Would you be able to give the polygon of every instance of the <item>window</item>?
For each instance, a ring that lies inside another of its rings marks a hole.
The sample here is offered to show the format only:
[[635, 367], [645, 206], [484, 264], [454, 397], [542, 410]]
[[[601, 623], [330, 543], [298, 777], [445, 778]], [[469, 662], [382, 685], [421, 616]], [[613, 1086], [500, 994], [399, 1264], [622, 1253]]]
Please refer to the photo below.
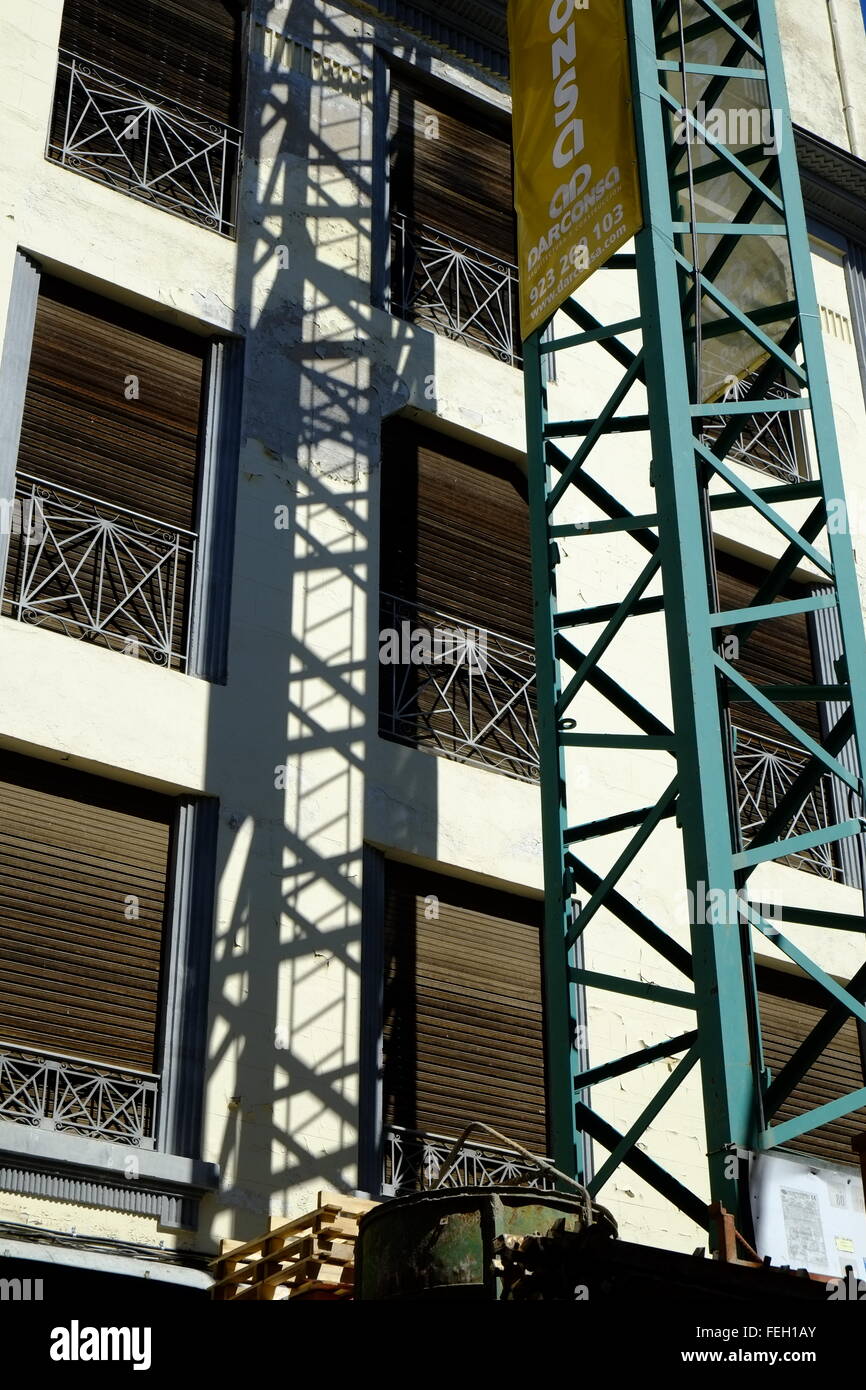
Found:
[[240, 40], [241, 6], [238, 0], [66, 0], [61, 28], [59, 64], [47, 153], [50, 159], [137, 198], [224, 233], [233, 231], [236, 181], [240, 148]]
[[[785, 1064], [823, 1016], [830, 1002], [829, 996], [810, 980], [800, 976], [758, 965], [757, 976], [764, 1058], [773, 1076], [778, 1076]], [[850, 1017], [775, 1116], [773, 1123], [781, 1123], [856, 1091], [866, 1085], [862, 1027]], [[866, 1125], [866, 1110], [861, 1110], [801, 1136], [786, 1147], [839, 1163], [853, 1164], [857, 1161], [851, 1147], [851, 1139], [862, 1134]]]
[[[542, 1157], [547, 1149], [540, 938], [542, 903], [389, 862], [385, 866], [385, 953], [383, 1111], [385, 1126], [385, 1191], [410, 1190], [427, 1184], [435, 1164], [446, 1156], [454, 1139], [473, 1121], [483, 1122]], [[451, 1181], [520, 1181], [521, 1158], [481, 1131], [475, 1131]]]
[[[808, 449], [802, 410], [756, 414], [749, 417], [748, 425], [727, 456], [730, 462], [745, 464], [786, 483], [796, 483], [809, 476]], [[797, 397], [801, 394], [781, 367], [767, 386], [762, 387], [762, 400], [781, 400]], [[729, 386], [722, 398], [725, 402], [745, 399], [759, 374], [755, 372]], [[731, 417], [719, 416], [708, 419], [701, 433], [705, 442], [711, 445], [731, 424]]]
[[[808, 752], [756, 704], [743, 700], [731, 705], [731, 720], [734, 732], [734, 764], [741, 828], [745, 841], [762, 826], [809, 759]], [[733, 664], [755, 686], [818, 684], [824, 678], [819, 673], [812, 627], [806, 614], [778, 618], [760, 625], [735, 651]], [[717, 577], [721, 610], [749, 607], [768, 572], [728, 554], [716, 551]], [[836, 820], [834, 781], [830, 773], [822, 777], [787, 831], [790, 836], [833, 825]], [[835, 845], [821, 845], [785, 860], [788, 865], [831, 879], [842, 878], [842, 868]], [[819, 743], [823, 734], [820, 706], [815, 702], [784, 702], [784, 710], [794, 722]], [[808, 588], [791, 580], [783, 589], [779, 598], [788, 600], [808, 597]], [[742, 629], [732, 628], [726, 640], [739, 642]]]
[[390, 195], [392, 267], [391, 306], [394, 313], [515, 364], [520, 360], [515, 229], [514, 225], [510, 128], [506, 117], [466, 102], [454, 89], [427, 82], [401, 69], [392, 73], [390, 127]]
[[200, 417], [206, 342], [45, 276], [39, 294], [22, 421], [16, 490], [22, 523], [11, 537], [3, 597], [4, 615], [184, 670], [187, 662], [190, 594], [195, 561]]
[[4, 942], [0, 965], [0, 1119], [147, 1147], [154, 1147], [159, 1079], [160, 976], [164, 945], [174, 804], [167, 797], [4, 753], [0, 754], [0, 911]]
[[0, 575], [5, 615], [216, 681], [225, 681], [243, 373], [243, 342], [239, 339], [198, 337], [46, 276], [27, 255], [16, 253], [0, 369]]
[[[112, 1194], [81, 1169], [113, 1165], [105, 1142], [196, 1159], [200, 1157], [207, 998], [216, 866], [217, 803], [203, 798], [174, 798], [0, 750], [0, 913], [4, 942], [0, 968], [0, 1122], [4, 1163], [21, 1164], [10, 1134], [20, 1125], [73, 1137], [68, 1157], [97, 1204], [127, 1209], [128, 1192]], [[190, 1220], [189, 1193], [157, 1188], [158, 1209], [174, 1224]], [[82, 1151], [81, 1140], [101, 1140], [94, 1154]]]
[[524, 478], [514, 464], [398, 418], [383, 429], [381, 528], [380, 730], [386, 737], [526, 779], [536, 778], [538, 761], [535, 709], [535, 668], [528, 511]]

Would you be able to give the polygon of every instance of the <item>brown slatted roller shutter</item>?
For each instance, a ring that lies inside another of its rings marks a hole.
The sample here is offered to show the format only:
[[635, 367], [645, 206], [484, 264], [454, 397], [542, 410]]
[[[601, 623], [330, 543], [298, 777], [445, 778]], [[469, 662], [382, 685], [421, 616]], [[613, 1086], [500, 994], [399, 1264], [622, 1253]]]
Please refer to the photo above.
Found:
[[[758, 978], [762, 1036], [766, 1064], [775, 1076], [826, 1012], [829, 997], [823, 998], [812, 982], [766, 967], [758, 967]], [[774, 1118], [774, 1123], [780, 1123], [864, 1087], [864, 1079], [856, 1023], [850, 1019], [796, 1088]], [[866, 1129], [866, 1108], [804, 1135], [786, 1147], [837, 1162], [855, 1163], [850, 1141]]]
[[[159, 536], [152, 556], [145, 541], [132, 560], [121, 545], [119, 559], [133, 586], [165, 550], [165, 538], [173, 527], [192, 532], [196, 522], [198, 449], [205, 341], [45, 276], [38, 304], [17, 468], [46, 483], [88, 495], [103, 504], [125, 508], [157, 524], [143, 529]], [[60, 516], [60, 529], [69, 549], [69, 563], [91, 612], [95, 611], [97, 590], [102, 582], [104, 614], [123, 598], [119, 564], [111, 569], [111, 580], [97, 571], [97, 545], [84, 555], [90, 537], [83, 534], [80, 548], [75, 549], [74, 530]], [[166, 566], [144, 585], [126, 612], [138, 611], [134, 620], [119, 614], [113, 628], [120, 637], [141, 637], [171, 604], [171, 569]], [[80, 619], [82, 604], [62, 602], [70, 581], [53, 547], [47, 544], [41, 555], [38, 578], [47, 582], [39, 598], [51, 604], [52, 618], [39, 620], [49, 627]], [[174, 649], [181, 649], [190, 574], [188, 555], [179, 564], [174, 593]], [[13, 536], [7, 575], [5, 612], [19, 590], [24, 551], [21, 539]], [[138, 521], [118, 514], [120, 524], [140, 529]], [[111, 603], [106, 598], [106, 584], [113, 584]], [[62, 508], [75, 502], [61, 495]]]
[[[801, 615], [777, 619], [761, 625], [741, 648], [735, 667], [755, 685], [788, 684], [813, 684], [816, 680], [807, 616]], [[767, 578], [768, 572], [718, 550], [716, 556], [721, 610], [748, 607], [759, 587]], [[754, 704], [738, 702], [731, 707], [734, 723], [752, 733], [790, 742], [790, 736]], [[816, 739], [821, 740], [819, 713], [815, 703], [786, 702], [784, 708], [791, 718]], [[786, 585], [780, 596], [781, 600], [804, 599], [810, 593], [805, 586], [792, 582]]]
[[392, 73], [391, 130], [391, 199], [394, 210], [511, 263], [516, 263], [516, 241], [513, 208], [512, 158], [508, 119], [461, 102], [452, 88], [421, 81], [401, 68]]
[[400, 419], [388, 422], [383, 430], [382, 543], [381, 584], [384, 591], [441, 611], [468, 624], [487, 628], [528, 644], [534, 641], [528, 509], [525, 480], [516, 465]]
[[191, 107], [200, 114], [237, 126], [240, 79], [240, 25], [242, 5], [231, 0], [65, 0], [60, 46], [82, 58], [97, 63], [166, 97]]
[[[386, 881], [386, 945], [384, 1105], [386, 1122], [426, 1132], [454, 1135], [468, 1122], [480, 1119], [538, 1153], [546, 1153], [540, 941], [541, 904], [444, 877], [389, 863]], [[439, 898], [439, 920], [425, 918], [425, 897]]]
[[[48, 481], [129, 508], [170, 526], [194, 529], [196, 473], [205, 340], [44, 276], [38, 303], [18, 466]], [[127, 380], [137, 378], [138, 398], [127, 398]]]
[[[159, 980], [166, 895], [172, 803], [155, 794], [4, 753], [0, 755], [0, 918], [3, 946], [0, 956], [0, 1039], [98, 1061], [154, 1071], [157, 1032]], [[125, 916], [130, 895], [138, 900], [138, 920]]]

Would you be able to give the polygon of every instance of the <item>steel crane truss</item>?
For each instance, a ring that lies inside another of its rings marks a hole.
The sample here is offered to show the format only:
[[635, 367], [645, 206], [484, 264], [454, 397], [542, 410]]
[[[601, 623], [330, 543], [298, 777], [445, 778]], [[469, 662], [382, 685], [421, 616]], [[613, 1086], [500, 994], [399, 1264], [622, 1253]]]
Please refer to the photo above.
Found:
[[[779, 1123], [779, 1110], [849, 1017], [866, 1023], [866, 966], [844, 988], [796, 944], [798, 926], [863, 933], [864, 916], [791, 904], [768, 912], [750, 892], [759, 867], [851, 840], [864, 830], [857, 756], [866, 730], [866, 650], [850, 536], [827, 526], [828, 503], [844, 496], [807, 236], [772, 1], [627, 0], [645, 224], [633, 256], [619, 255], [526, 346], [527, 419], [537, 640], [546, 895], [545, 958], [549, 1107], [553, 1160], [568, 1172], [583, 1173], [586, 1136], [610, 1153], [588, 1184], [594, 1196], [623, 1164], [698, 1223], [710, 1227], [710, 1207], [643, 1149], [646, 1131], [700, 1061], [712, 1198], [746, 1219], [746, 1169], [730, 1161], [732, 1150], [770, 1150], [866, 1105], [866, 1088]], [[724, 639], [761, 641], [777, 620], [824, 609], [836, 611], [844, 650], [834, 684], [757, 686], [744, 676]], [[821, 988], [828, 1010], [777, 1077], [763, 1067], [753, 948], [765, 937]], [[577, 986], [690, 1011], [695, 1022], [678, 1036], [597, 1066], [582, 1066], [575, 1033]], [[597, 750], [671, 756], [671, 780], [655, 803], [582, 824], [568, 814], [566, 763]], [[731, 745], [731, 707], [761, 710], [802, 754], [802, 766], [761, 823], [740, 831]], [[624, 882], [638, 857], [673, 816], [680, 829], [688, 890], [714, 904], [738, 903], [735, 922], [722, 905], [692, 916], [690, 950], [639, 905]], [[713, 525], [731, 510], [776, 532], [775, 558], [751, 604], [737, 611], [717, 611]], [[673, 720], [663, 719], [605, 668], [610, 648], [650, 615], [665, 613]], [[582, 949], [598, 916], [616, 919], [683, 977], [680, 989], [585, 969]], [[744, 440], [797, 411], [813, 441], [813, 474], [767, 485], [741, 464]], [[761, 84], [775, 123], [775, 155], [762, 146], [732, 149], [699, 122], [693, 110], [734, 104], [744, 82]], [[557, 581], [594, 573], [593, 539], [629, 546], [640, 564], [630, 588], [601, 604], [563, 611], [557, 604]], [[545, 360], [554, 352], [563, 362], [559, 378], [588, 380], [591, 355], [603, 354], [619, 373], [605, 405], [588, 419], [553, 419]], [[666, 1058], [665, 1081], [624, 1135], [603, 1117], [605, 1084]], [[851, 814], [794, 834], [802, 808], [828, 773], [848, 790]], [[804, 702], [843, 710], [821, 742], [787, 712]], [[642, 455], [652, 462], [653, 510], [638, 514], [625, 499]], [[773, 250], [777, 270], [758, 279], [784, 293], [759, 296], [745, 271], [754, 247]], [[622, 303], [635, 271], [640, 302], [633, 316], [608, 323], [586, 303]], [[580, 710], [585, 693], [612, 711], [611, 729], [593, 732]], [[737, 361], [742, 390], [722, 394], [712, 383], [724, 361]], [[815, 580], [802, 599], [780, 597], [797, 571]], [[684, 93], [695, 145], [678, 143]], [[589, 867], [612, 836], [606, 871]], [[590, 519], [573, 521], [576, 495]]]

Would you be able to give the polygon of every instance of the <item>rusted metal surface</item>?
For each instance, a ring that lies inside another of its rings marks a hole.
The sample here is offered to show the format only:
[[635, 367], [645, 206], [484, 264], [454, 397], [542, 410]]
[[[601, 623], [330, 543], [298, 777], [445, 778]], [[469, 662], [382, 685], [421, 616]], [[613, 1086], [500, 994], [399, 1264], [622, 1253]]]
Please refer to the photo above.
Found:
[[384, 1203], [361, 1220], [356, 1269], [356, 1298], [363, 1300], [462, 1296], [494, 1301], [502, 1297], [503, 1285], [496, 1265], [497, 1239], [548, 1235], [556, 1227], [573, 1235], [587, 1229], [583, 1197], [506, 1187], [487, 1189], [451, 1189], [415, 1194]]

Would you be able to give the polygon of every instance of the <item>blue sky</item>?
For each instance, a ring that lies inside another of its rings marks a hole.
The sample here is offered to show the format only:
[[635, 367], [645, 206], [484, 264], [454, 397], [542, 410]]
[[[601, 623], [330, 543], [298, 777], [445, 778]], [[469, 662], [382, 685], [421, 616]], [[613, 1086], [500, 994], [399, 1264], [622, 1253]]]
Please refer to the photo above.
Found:
[[864, 18], [864, 22], [866, 22], [866, 0], [861, 0], [861, 9], [863, 13]]

